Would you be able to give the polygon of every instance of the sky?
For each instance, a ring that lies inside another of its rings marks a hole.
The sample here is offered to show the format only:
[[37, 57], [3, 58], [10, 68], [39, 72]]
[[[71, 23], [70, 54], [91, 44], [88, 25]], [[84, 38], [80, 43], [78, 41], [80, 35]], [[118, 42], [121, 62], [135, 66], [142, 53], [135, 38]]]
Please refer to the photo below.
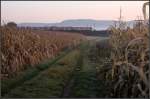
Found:
[[86, 19], [105, 20], [116, 20], [119, 18], [120, 12], [120, 7], [122, 10], [122, 15], [123, 20], [128, 20], [126, 21], [137, 19], [138, 16], [143, 17], [142, 10], [142, 6], [145, 1], [1, 1], [1, 18], [3, 22], [6, 22], [13, 21], [17, 23], [28, 22], [44, 23], [55, 22], [59, 22], [68, 19]]

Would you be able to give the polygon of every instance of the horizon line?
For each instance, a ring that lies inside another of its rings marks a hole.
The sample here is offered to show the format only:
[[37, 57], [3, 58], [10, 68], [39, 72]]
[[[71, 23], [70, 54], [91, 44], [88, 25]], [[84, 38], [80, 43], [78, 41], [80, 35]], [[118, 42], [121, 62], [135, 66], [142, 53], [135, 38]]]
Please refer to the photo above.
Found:
[[[86, 18], [88, 19], [84, 18], [86, 19], [80, 18], [82, 19], [65, 19], [60, 21], [52, 22], [48, 21], [50, 22], [30, 22], [32, 21], [28, 22], [22, 22], [8, 21], [6, 22], [5, 20], [1, 20], [1, 24], [4, 23], [14, 22], [18, 24], [23, 23], [46, 23], [44, 24], [48, 23], [46, 24], [51, 23], [60, 23], [64, 21], [71, 20], [88, 20], [101, 21], [120, 21], [117, 19], [98, 19], [100, 20], [96, 19], [92, 19]], [[122, 20], [126, 22], [129, 21], [135, 21], [137, 19], [133, 19], [131, 20]], [[141, 18], [141, 20], [142, 20], [142, 19]]]

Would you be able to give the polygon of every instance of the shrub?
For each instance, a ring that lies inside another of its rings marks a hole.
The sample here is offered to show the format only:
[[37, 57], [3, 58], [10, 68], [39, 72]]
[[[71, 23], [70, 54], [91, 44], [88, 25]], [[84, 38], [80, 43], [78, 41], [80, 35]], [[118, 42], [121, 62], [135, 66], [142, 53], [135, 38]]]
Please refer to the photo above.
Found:
[[17, 27], [17, 24], [14, 22], [10, 22], [6, 24], [8, 25], [6, 26], [11, 27]]

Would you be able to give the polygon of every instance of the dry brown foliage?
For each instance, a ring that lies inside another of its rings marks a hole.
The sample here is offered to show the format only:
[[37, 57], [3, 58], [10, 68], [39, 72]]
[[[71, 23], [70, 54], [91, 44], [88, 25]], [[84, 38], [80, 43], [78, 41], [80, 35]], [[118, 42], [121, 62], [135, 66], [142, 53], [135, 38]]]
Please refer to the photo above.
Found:
[[1, 46], [2, 50], [1, 51], [2, 59], [1, 74], [2, 78], [5, 77], [10, 77], [14, 75], [18, 72], [22, 70], [24, 70], [30, 66], [35, 66], [35, 64], [38, 64], [43, 61], [51, 58], [55, 56], [63, 49], [67, 47], [70, 47], [75, 46], [81, 42], [83, 39], [84, 41], [84, 36], [79, 34], [67, 33], [62, 32], [40, 31], [34, 31], [30, 29], [17, 28], [15, 27], [1, 26], [0, 28], [2, 39]]
[[113, 91], [113, 96], [116, 97], [148, 97], [149, 93], [149, 83], [148, 78], [149, 72], [149, 23], [147, 23], [143, 21], [138, 21], [134, 26], [133, 28], [129, 28], [124, 22], [120, 22], [119, 26], [114, 25], [110, 30], [111, 30], [110, 42], [112, 49], [111, 55], [112, 63], [112, 77], [114, 86]]

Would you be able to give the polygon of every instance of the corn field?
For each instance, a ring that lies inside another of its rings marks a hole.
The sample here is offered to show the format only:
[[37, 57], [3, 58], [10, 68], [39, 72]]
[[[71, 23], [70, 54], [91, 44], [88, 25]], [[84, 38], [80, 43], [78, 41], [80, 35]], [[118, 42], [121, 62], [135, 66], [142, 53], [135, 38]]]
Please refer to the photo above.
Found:
[[19, 72], [28, 68], [28, 67], [32, 67], [40, 63], [45, 60], [52, 58], [58, 54], [59, 52], [65, 48], [74, 47], [84, 40], [84, 36], [80, 34], [74, 34], [62, 32], [56, 32], [44, 31], [36, 30], [21, 28], [5, 26], [1, 26], [0, 28], [1, 38], [1, 49], [2, 47], [1, 53], [2, 57], [1, 76], [2, 78], [6, 78], [11, 77], [15, 75]]
[[111, 51], [111, 55], [110, 57], [112, 61], [112, 68], [111, 72], [113, 88], [112, 89], [112, 97], [149, 97], [149, 51], [149, 23], [147, 23], [143, 21], [139, 21], [134, 24], [133, 28], [131, 28], [127, 27], [126, 23], [121, 21], [120, 22], [118, 26], [116, 25], [112, 26], [110, 30], [111, 32], [110, 39]]

